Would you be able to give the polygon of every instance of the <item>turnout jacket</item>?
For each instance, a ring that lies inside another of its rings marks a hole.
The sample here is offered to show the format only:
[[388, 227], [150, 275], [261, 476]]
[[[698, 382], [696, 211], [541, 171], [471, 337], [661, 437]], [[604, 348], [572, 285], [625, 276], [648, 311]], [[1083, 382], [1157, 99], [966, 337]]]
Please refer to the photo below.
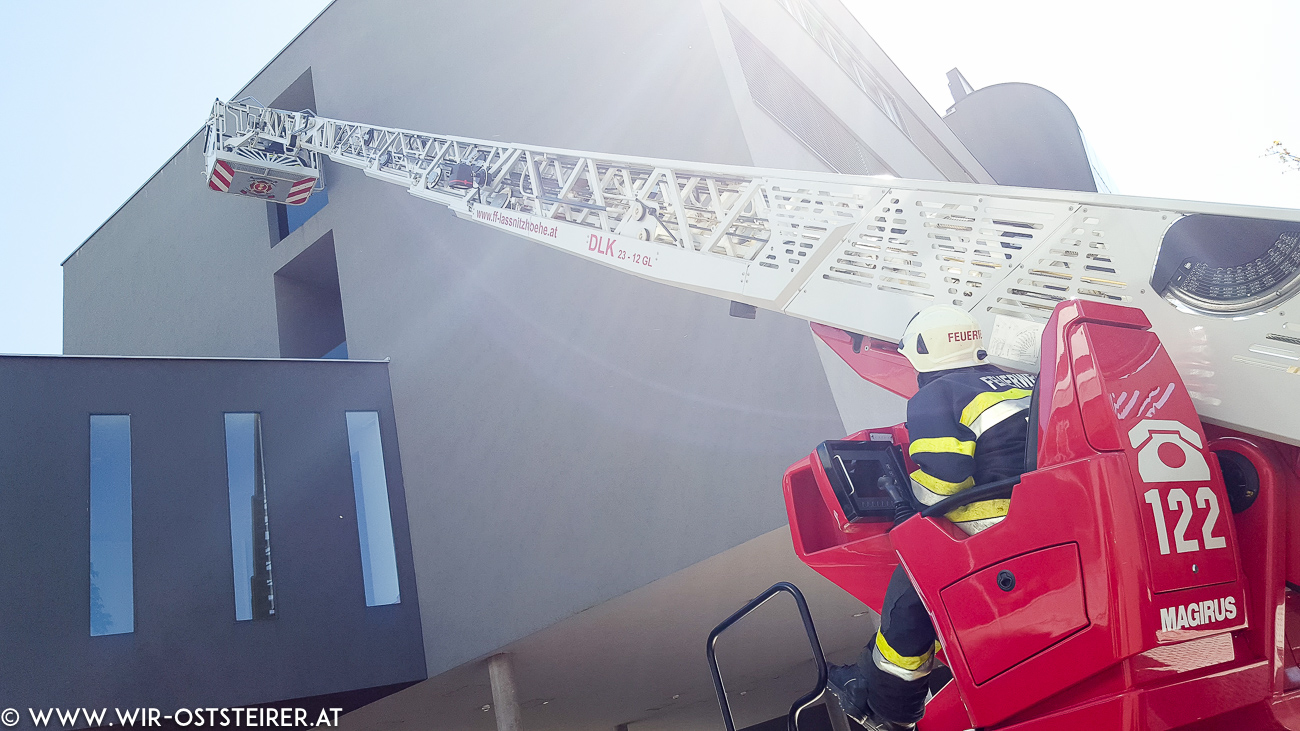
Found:
[[[977, 366], [918, 374], [919, 390], [908, 402], [906, 424], [910, 441], [909, 454], [919, 468], [910, 475], [913, 493], [921, 503], [930, 505], [972, 486], [1022, 474], [1025, 467], [1028, 410], [1036, 377], [1029, 374], [1008, 373], [993, 365]], [[948, 518], [972, 535], [1002, 520], [1008, 511], [1009, 499], [979, 501], [947, 513]]]

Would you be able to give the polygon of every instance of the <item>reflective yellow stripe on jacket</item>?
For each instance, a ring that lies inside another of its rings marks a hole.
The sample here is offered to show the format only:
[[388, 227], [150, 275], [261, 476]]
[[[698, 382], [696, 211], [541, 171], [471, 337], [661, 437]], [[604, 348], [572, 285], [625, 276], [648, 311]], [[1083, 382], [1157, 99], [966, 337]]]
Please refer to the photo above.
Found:
[[919, 469], [911, 473], [914, 493], [921, 502], [927, 505], [935, 504], [944, 498], [955, 494], [974, 485], [974, 480], [973, 476], [959, 483], [948, 482], [935, 477]]
[[[972, 535], [1000, 521], [1008, 513], [1010, 501], [1006, 499], [995, 499], [975, 502], [955, 509], [944, 515], [968, 534]], [[929, 475], [922, 470], [917, 470], [911, 473], [913, 495], [924, 505], [933, 505], [945, 498], [974, 486], [974, 478], [970, 477], [960, 483], [947, 482]]]
[[1029, 408], [1033, 391], [1013, 388], [1002, 392], [988, 392], [979, 394], [963, 409], [960, 419], [961, 424], [971, 429], [977, 439], [987, 430], [1007, 418]]
[[909, 454], [914, 456], [920, 453], [955, 453], [973, 457], [976, 449], [976, 441], [962, 441], [953, 437], [919, 438], [909, 444]]

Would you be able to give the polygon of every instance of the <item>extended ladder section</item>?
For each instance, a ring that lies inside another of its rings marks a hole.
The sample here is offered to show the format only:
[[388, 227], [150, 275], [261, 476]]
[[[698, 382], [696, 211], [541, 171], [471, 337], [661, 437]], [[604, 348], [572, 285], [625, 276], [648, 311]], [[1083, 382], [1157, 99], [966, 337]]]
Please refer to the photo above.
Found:
[[[651, 280], [771, 310], [882, 340], [897, 341], [912, 314], [928, 304], [949, 304], [969, 310], [981, 321], [993, 360], [1008, 367], [1037, 370], [1040, 333], [1057, 302], [1070, 298], [1135, 306], [1146, 312], [1205, 420], [1300, 445], [1300, 422], [1286, 405], [1300, 400], [1300, 211], [1007, 187], [765, 169], [598, 154], [415, 132], [265, 108], [250, 100], [215, 103], [209, 123], [206, 175], [211, 188], [289, 204], [305, 203], [326, 157], [449, 208], [459, 216]], [[1156, 414], [1163, 404], [1157, 392], [1100, 394], [1090, 407]]]

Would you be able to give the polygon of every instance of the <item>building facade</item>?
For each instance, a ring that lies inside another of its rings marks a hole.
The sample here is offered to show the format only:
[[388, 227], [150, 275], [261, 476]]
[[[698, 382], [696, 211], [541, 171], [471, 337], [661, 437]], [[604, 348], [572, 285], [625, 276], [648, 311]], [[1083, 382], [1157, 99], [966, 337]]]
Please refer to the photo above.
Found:
[[[526, 725], [536, 729], [713, 728], [718, 716], [702, 651], [712, 625], [777, 579], [804, 583], [828, 650], [854, 653], [875, 626], [864, 608], [794, 560], [780, 489], [782, 471], [821, 441], [865, 426], [902, 422], [903, 401], [858, 380], [800, 321], [764, 312], [752, 320], [729, 317], [727, 303], [634, 278], [473, 224], [345, 167], [325, 162], [326, 189], [300, 210], [214, 194], [203, 183], [202, 134], [192, 139], [65, 262], [65, 353], [242, 358], [340, 358], [389, 360], [394, 436], [399, 435], [405, 525], [393, 524], [394, 536], [408, 535], [420, 637], [396, 626], [389, 641], [406, 643], [381, 674], [349, 680], [355, 689], [426, 679], [344, 718], [355, 728], [492, 728], [495, 716], [485, 658], [510, 652]], [[995, 180], [837, 0], [675, 0], [649, 5], [578, 0], [480, 3], [336, 0], [241, 91], [273, 106], [417, 130], [630, 155], [769, 167], [988, 183]], [[807, 649], [786, 634], [789, 616], [755, 618], [752, 642], [736, 645], [730, 667], [754, 691], [739, 712], [753, 724], [781, 715], [808, 678]], [[352, 649], [318, 662], [270, 649], [264, 663], [294, 674], [351, 664]], [[304, 692], [290, 688], [231, 694], [231, 703], [256, 703], [334, 691], [305, 681]], [[193, 686], [185, 703], [212, 703]], [[402, 612], [415, 608], [402, 584]]]

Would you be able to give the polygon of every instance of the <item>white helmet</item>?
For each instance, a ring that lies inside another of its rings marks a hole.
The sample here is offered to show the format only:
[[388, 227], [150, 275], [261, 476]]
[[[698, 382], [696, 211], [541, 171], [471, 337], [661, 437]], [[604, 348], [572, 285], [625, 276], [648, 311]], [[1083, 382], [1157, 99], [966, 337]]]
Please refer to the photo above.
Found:
[[983, 339], [979, 322], [967, 311], [952, 306], [936, 305], [922, 310], [913, 317], [905, 329], [898, 348], [918, 372], [930, 372], [981, 365], [988, 355], [983, 348]]

